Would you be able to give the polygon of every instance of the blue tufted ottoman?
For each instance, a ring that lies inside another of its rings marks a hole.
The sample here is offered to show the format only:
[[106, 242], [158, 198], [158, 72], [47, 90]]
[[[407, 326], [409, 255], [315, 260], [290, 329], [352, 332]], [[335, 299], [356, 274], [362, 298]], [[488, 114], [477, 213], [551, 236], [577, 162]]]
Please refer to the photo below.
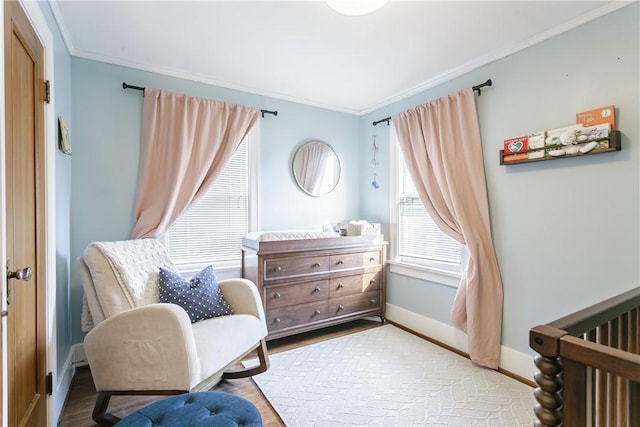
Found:
[[254, 427], [262, 427], [262, 419], [257, 409], [247, 400], [231, 394], [220, 392], [208, 391], [183, 394], [160, 400], [143, 408], [119, 421], [115, 426], [120, 427], [140, 427], [163, 426], [170, 427], [179, 426]]

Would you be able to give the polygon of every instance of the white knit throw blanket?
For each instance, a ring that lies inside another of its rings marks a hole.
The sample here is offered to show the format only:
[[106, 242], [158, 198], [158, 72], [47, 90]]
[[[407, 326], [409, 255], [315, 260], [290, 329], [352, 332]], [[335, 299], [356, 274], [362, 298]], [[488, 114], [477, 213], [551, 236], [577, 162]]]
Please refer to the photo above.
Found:
[[86, 293], [83, 297], [82, 303], [81, 324], [81, 330], [84, 332], [88, 332], [94, 327], [94, 323], [88, 304]]
[[110, 264], [126, 298], [133, 308], [158, 302], [158, 275], [160, 266], [174, 271], [177, 269], [169, 257], [163, 245], [155, 239], [132, 240], [111, 242], [94, 242], [90, 245], [100, 250]]

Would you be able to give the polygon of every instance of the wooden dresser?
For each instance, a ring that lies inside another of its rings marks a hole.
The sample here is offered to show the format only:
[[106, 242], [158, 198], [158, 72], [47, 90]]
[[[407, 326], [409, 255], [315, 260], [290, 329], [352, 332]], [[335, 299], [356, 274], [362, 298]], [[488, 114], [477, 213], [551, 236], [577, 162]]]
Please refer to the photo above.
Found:
[[242, 267], [243, 277], [252, 280], [257, 286], [262, 298], [266, 314], [269, 340], [344, 322], [367, 316], [378, 315], [384, 322], [385, 302], [385, 277], [386, 243], [381, 236], [346, 236], [339, 237], [268, 241], [243, 239], [242, 256]]

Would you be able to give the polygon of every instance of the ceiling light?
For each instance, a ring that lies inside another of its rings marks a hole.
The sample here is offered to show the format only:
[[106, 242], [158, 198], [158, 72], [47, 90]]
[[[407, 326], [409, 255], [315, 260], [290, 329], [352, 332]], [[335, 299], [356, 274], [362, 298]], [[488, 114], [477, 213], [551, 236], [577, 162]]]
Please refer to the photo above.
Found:
[[388, 3], [389, 0], [325, 0], [328, 6], [339, 13], [346, 15], [355, 16], [365, 15], [373, 12], [381, 8]]

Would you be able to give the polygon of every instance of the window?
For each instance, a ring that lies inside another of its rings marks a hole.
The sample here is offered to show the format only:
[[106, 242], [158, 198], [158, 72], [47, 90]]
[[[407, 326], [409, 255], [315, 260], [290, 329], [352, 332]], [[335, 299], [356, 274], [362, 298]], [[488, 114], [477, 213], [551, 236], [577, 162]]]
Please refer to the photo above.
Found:
[[171, 258], [181, 272], [195, 272], [212, 263], [218, 277], [225, 270], [230, 270], [231, 275], [239, 277], [241, 260], [241, 241], [250, 229], [252, 218], [256, 214], [250, 209], [252, 195], [250, 178], [255, 175], [253, 167], [249, 167], [251, 159], [252, 142], [255, 137], [253, 129], [250, 134], [240, 145], [226, 166], [224, 170], [204, 196], [184, 214], [177, 221], [166, 234], [166, 245]]
[[[392, 223], [396, 224], [395, 237], [392, 250], [392, 259], [397, 263], [415, 266], [417, 270], [428, 271], [437, 275], [417, 276], [428, 280], [456, 285], [463, 269], [466, 258], [466, 251], [464, 246], [441, 231], [427, 212], [419, 196], [405, 163], [399, 147], [395, 131], [391, 129], [392, 150], [395, 154], [395, 176], [397, 180], [396, 191], [392, 193]], [[392, 271], [399, 269], [392, 265]], [[402, 273], [407, 274], [405, 269]]]

